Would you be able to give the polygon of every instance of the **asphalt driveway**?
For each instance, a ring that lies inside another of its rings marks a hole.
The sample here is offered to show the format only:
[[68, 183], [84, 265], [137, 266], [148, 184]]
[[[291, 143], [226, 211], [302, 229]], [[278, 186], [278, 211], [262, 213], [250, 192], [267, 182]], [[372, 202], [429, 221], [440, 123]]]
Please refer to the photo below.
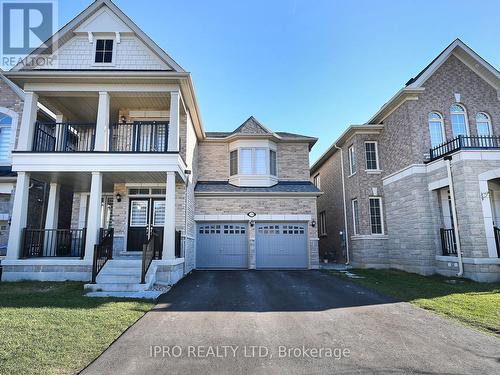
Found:
[[475, 331], [405, 303], [399, 303], [333, 276], [317, 271], [197, 271], [185, 278], [168, 293], [162, 296], [158, 305], [120, 337], [117, 341], [82, 373], [89, 374], [233, 374], [241, 373], [272, 374], [365, 374], [369, 373], [386, 374], [491, 374], [500, 372], [500, 339]]

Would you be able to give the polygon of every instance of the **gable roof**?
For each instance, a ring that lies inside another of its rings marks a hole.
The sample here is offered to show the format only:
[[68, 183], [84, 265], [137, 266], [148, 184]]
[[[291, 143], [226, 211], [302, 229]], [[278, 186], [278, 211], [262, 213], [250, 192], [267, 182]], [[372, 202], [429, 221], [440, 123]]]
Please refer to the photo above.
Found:
[[[121, 21], [132, 30], [139, 39], [148, 47], [172, 70], [178, 72], [185, 72], [185, 70], [178, 64], [160, 47], [145, 33], [119, 8], [110, 0], [95, 0], [94, 2], [64, 26], [43, 44], [50, 47], [58, 42], [58, 48], [66, 42], [72, 37], [72, 31], [80, 26], [104, 7], [106, 7]], [[35, 56], [43, 52], [46, 48], [42, 46], [32, 51], [29, 56]], [[24, 65], [21, 62], [11, 69], [15, 71], [21, 70]]]
[[498, 96], [500, 99], [500, 72], [458, 38], [451, 43], [435, 58], [421, 71], [407, 82], [404, 87], [400, 90], [369, 119], [366, 123], [380, 123], [401, 104], [406, 100], [415, 98], [418, 94], [424, 90], [424, 85], [428, 78], [452, 55], [456, 57], [469, 68], [494, 88], [497, 90]]
[[272, 138], [278, 141], [299, 142], [305, 142], [309, 144], [309, 149], [311, 149], [317, 141], [317, 138], [286, 132], [275, 132], [271, 130], [258, 121], [254, 116], [251, 116], [232, 132], [204, 132], [208, 140], [223, 140], [241, 137], [247, 137]]
[[1, 68], [0, 70], [0, 79], [4, 81], [12, 90], [15, 94], [16, 93], [23, 101], [25, 97], [25, 94], [23, 90], [18, 86], [6, 77], [5, 77], [3, 73], [4, 72]]

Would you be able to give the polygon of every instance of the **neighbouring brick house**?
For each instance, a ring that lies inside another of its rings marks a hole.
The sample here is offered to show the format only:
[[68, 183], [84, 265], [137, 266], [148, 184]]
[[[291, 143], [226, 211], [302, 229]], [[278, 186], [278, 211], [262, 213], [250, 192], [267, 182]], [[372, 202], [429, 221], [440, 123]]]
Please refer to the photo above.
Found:
[[[110, 0], [97, 0], [55, 34], [60, 44], [48, 61], [52, 64], [46, 66], [18, 65], [5, 75], [24, 90], [24, 104], [19, 135], [12, 157], [12, 168], [18, 174], [7, 256], [3, 263], [2, 280], [72, 280], [93, 281], [85, 287], [92, 291], [116, 292], [148, 290], [153, 284], [173, 284], [194, 268], [318, 268], [318, 253], [316, 223], [316, 198], [320, 193], [309, 180], [309, 151], [317, 139], [294, 134], [270, 131], [252, 117], [232, 133], [204, 133], [191, 76], [160, 48]], [[43, 208], [43, 224], [31, 225], [29, 217], [34, 205], [26, 199], [31, 193], [32, 179], [44, 182], [48, 188]], [[39, 102], [55, 114], [56, 121], [41, 121], [35, 114]]]
[[500, 281], [500, 263], [498, 246], [500, 214], [500, 80], [499, 71], [486, 62], [460, 40], [456, 40], [380, 109], [366, 124], [350, 126], [334, 144], [312, 167], [310, 173], [312, 179], [318, 181], [324, 195], [318, 198], [318, 215], [321, 256], [339, 262], [349, 261], [355, 267], [397, 268], [423, 274], [439, 273], [446, 275], [462, 274], [466, 277], [482, 281]]

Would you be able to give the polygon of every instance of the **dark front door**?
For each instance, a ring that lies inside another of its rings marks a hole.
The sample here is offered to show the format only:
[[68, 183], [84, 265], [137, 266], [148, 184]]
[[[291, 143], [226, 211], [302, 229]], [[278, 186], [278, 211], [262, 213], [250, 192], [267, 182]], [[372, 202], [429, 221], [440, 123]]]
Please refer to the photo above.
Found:
[[157, 240], [158, 246], [163, 243], [163, 232], [165, 217], [165, 198], [131, 198], [129, 205], [129, 214], [127, 244], [127, 251], [142, 251], [143, 245], [147, 240], [153, 231], [158, 235]]

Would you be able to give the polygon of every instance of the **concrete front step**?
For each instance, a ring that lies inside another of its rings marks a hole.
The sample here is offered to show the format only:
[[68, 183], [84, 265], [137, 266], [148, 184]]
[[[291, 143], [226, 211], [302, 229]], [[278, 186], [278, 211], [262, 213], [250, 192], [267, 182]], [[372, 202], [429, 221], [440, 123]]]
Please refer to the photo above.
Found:
[[136, 259], [112, 259], [107, 262], [97, 276], [96, 284], [87, 284], [84, 286], [85, 290], [92, 292], [139, 292], [149, 289], [150, 285], [140, 283], [141, 279], [141, 272], [142, 260]]
[[140, 283], [141, 279], [141, 274], [138, 275], [134, 274], [121, 275], [107, 274], [99, 274], [96, 280], [98, 284], [103, 283]]
[[150, 286], [148, 284], [132, 283], [98, 283], [94, 284], [86, 284], [83, 289], [93, 292], [124, 292], [139, 291], [143, 291], [148, 290]]

